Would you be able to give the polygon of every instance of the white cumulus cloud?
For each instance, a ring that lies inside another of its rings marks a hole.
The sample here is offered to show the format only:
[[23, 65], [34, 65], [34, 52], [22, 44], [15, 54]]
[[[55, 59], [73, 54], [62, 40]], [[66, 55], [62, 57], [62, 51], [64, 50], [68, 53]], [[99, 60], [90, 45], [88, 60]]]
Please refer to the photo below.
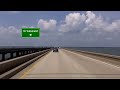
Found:
[[14, 26], [10, 26], [6, 27], [1, 26], [0, 29], [0, 33], [1, 35], [6, 34], [18, 34], [19, 33], [19, 29]]
[[38, 21], [38, 27], [40, 27], [42, 31], [43, 30], [55, 30], [56, 28], [57, 21], [52, 19], [48, 20], [49, 21], [41, 19]]
[[104, 29], [107, 31], [111, 32], [116, 31], [120, 31], [120, 20], [116, 20], [114, 21], [110, 24], [105, 27]]
[[62, 23], [59, 27], [59, 31], [62, 32], [76, 31], [77, 30], [82, 32], [86, 32], [89, 31], [89, 30], [95, 32], [93, 31], [104, 32], [113, 32], [117, 30], [118, 32], [120, 29], [120, 20], [116, 20], [111, 22], [106, 21], [103, 16], [99, 16], [101, 15], [97, 16], [94, 12], [90, 11], [86, 11], [86, 13], [71, 13], [67, 15], [66, 16], [64, 22], [65, 23]]
[[86, 18], [84, 14], [76, 13], [71, 13], [67, 15], [66, 16], [64, 23], [65, 21], [65, 23], [61, 25], [60, 26], [59, 31], [64, 32], [73, 31], [71, 30], [78, 29], [80, 25], [81, 24], [85, 21]]

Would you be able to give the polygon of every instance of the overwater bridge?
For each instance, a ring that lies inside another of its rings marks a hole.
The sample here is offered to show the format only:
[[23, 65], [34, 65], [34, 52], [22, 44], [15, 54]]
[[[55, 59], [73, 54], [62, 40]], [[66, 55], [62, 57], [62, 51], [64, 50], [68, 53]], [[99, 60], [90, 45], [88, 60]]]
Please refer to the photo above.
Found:
[[[60, 48], [58, 52], [53, 52], [53, 48], [23, 48], [19, 49], [17, 48], [15, 49], [6, 49], [6, 51], [4, 51], [5, 49], [4, 50], [0, 52], [2, 55], [2, 59], [0, 63], [0, 79], [92, 79], [90, 78], [95, 79], [114, 78], [112, 79], [119, 78], [120, 80], [120, 57], [118, 56], [103, 54], [90, 52], [78, 50], [75, 50], [67, 48]], [[6, 53], [10, 52], [10, 57], [7, 61], [5, 58]]]

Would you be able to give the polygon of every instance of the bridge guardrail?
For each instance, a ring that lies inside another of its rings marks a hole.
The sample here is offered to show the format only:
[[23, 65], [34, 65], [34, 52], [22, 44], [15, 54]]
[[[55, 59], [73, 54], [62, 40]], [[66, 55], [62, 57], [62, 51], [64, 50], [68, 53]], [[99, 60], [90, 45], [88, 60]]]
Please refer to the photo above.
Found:
[[48, 52], [52, 49], [49, 49], [41, 51], [34, 53], [30, 54], [19, 57], [11, 59], [7, 61], [0, 62], [0, 75], [18, 66], [36, 57], [40, 55], [46, 53], [44, 52]]
[[79, 52], [87, 54], [94, 55], [107, 58], [112, 59], [113, 59], [120, 62], [120, 56], [113, 55], [107, 54], [97, 53], [95, 52], [85, 51], [72, 49], [64, 48], [64, 49], [72, 51]]

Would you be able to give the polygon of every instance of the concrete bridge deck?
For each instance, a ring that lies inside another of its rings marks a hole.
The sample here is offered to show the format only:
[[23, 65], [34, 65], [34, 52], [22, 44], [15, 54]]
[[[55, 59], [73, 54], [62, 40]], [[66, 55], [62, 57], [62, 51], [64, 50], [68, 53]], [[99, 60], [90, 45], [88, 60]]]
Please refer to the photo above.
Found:
[[12, 79], [87, 79], [91, 78], [95, 79], [114, 78], [119, 78], [120, 80], [120, 67], [112, 64], [110, 63], [104, 62], [98, 59], [85, 56], [74, 52], [63, 49], [59, 49], [59, 52], [52, 52], [54, 51], [49, 52], [49, 53], [38, 60], [23, 70], [21, 71], [11, 78]]

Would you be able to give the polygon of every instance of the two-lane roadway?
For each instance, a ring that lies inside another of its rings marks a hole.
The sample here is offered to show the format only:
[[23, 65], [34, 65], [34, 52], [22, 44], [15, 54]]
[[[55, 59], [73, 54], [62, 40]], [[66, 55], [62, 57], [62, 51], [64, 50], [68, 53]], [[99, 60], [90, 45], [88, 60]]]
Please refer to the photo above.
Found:
[[120, 67], [113, 65], [109, 63], [103, 62], [99, 60], [93, 58], [87, 57], [77, 53], [62, 49], [59, 49], [59, 52], [54, 52], [52, 51], [43, 57], [41, 58], [31, 65], [24, 70], [23, 70], [11, 78], [12, 79], [18, 79], [16, 78], [23, 79], [54, 79], [52, 78], [61, 79], [59, 78], [66, 79], [73, 79], [78, 78], [82, 79], [82, 78], [86, 79], [91, 78], [110, 78], [120, 78]]

